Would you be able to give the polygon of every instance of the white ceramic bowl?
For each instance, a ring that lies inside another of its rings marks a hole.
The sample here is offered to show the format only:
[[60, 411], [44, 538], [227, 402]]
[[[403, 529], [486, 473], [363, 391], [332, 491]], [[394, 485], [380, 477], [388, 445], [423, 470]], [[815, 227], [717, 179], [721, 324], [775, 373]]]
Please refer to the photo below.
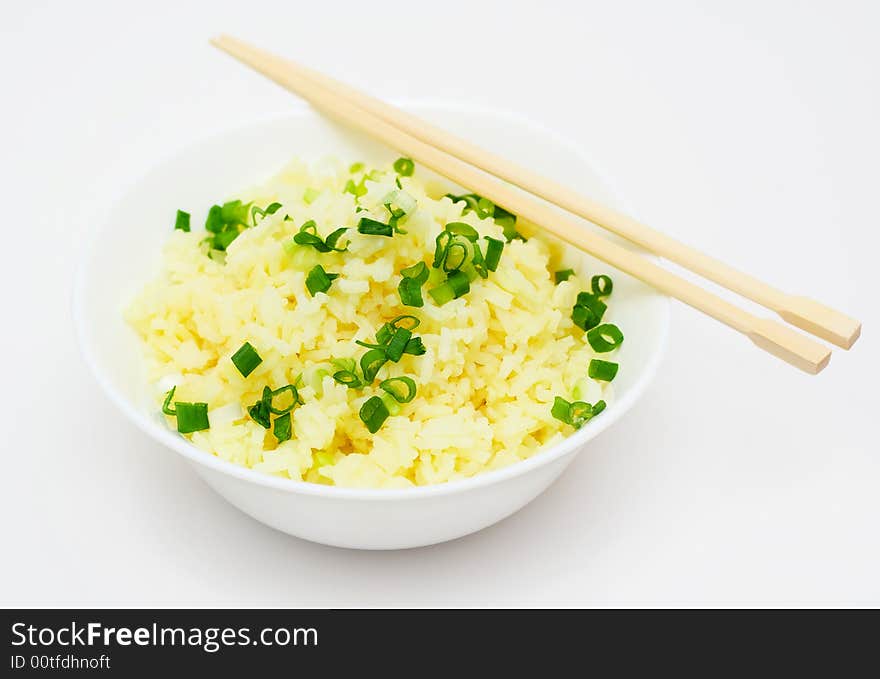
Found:
[[[369, 549], [409, 548], [450, 540], [484, 528], [517, 511], [546, 489], [593, 438], [618, 421], [641, 395], [654, 373], [665, 346], [669, 319], [668, 300], [645, 285], [589, 257], [572, 252], [568, 264], [588, 272], [611, 272], [616, 283], [610, 317], [627, 335], [619, 354], [621, 369], [614, 383], [615, 398], [602, 415], [561, 443], [515, 465], [461, 481], [425, 487], [395, 490], [350, 489], [305, 483], [266, 475], [229, 463], [200, 450], [168, 428], [158, 412], [143, 374], [139, 341], [121, 318], [124, 305], [145, 281], [158, 272], [161, 249], [170, 232], [175, 210], [183, 205], [199, 218], [212, 203], [271, 175], [293, 157], [337, 156], [345, 159], [386, 162], [397, 155], [369, 140], [331, 124], [309, 110], [220, 133], [193, 145], [153, 169], [122, 196], [100, 224], [83, 257], [74, 291], [74, 318], [85, 358], [109, 397], [135, 425], [158, 442], [184, 456], [207, 483], [235, 506], [263, 523], [298, 537], [335, 546]], [[568, 142], [539, 127], [509, 114], [422, 104], [408, 108], [487, 147], [606, 201], [614, 202], [596, 172]]]

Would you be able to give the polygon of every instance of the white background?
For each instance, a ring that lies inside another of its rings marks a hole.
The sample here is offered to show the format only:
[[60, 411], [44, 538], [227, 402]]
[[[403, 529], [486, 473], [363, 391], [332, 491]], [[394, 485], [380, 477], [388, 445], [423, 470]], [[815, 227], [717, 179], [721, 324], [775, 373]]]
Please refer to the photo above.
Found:
[[[494, 606], [880, 604], [880, 461], [877, 442], [880, 149], [880, 50], [877, 3], [866, 2], [595, 2], [288, 2], [6, 3], [0, 30], [0, 177], [4, 200], [0, 356], [2, 429], [0, 603], [10, 605]], [[864, 336], [851, 353], [837, 351], [826, 373], [810, 378], [750, 347], [744, 339], [676, 303], [670, 351], [653, 386], [629, 416], [591, 445], [554, 487], [524, 510], [491, 529], [445, 545], [393, 553], [354, 552], [313, 545], [273, 531], [238, 513], [199, 481], [181, 459], [150, 441], [116, 412], [87, 373], [74, 342], [68, 302], [77, 255], [96, 209], [136, 175], [205, 131], [303, 104], [207, 46], [209, 36], [221, 30], [258, 42], [389, 98], [455, 100], [511, 109], [559, 130], [604, 168], [638, 217], [787, 289], [828, 301], [864, 320]]]

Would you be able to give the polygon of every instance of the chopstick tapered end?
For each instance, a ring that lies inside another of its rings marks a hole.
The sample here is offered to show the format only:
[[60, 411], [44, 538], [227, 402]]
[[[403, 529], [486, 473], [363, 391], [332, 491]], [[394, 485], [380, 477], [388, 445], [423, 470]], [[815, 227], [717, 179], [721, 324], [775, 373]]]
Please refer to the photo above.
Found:
[[784, 308], [779, 309], [779, 315], [789, 323], [844, 349], [850, 349], [859, 337], [861, 333], [861, 322], [829, 307], [806, 297], [792, 296], [787, 300]]
[[759, 347], [794, 366], [810, 374], [817, 374], [827, 367], [831, 357], [831, 350], [824, 345], [772, 319], [761, 319], [748, 334], [749, 338]]

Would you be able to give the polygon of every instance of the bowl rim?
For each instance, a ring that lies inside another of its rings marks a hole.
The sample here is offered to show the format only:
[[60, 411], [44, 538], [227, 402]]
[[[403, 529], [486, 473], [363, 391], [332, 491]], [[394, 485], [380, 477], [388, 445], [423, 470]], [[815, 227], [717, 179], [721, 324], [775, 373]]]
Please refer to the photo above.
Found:
[[[230, 462], [197, 447], [168, 428], [161, 428], [136, 408], [117, 390], [103, 373], [93, 352], [90, 331], [86, 326], [83, 311], [88, 264], [114, 204], [142, 181], [158, 167], [215, 138], [253, 127], [292, 118], [322, 117], [309, 106], [269, 114], [211, 130], [159, 158], [131, 181], [119, 187], [118, 198], [105, 209], [81, 247], [72, 291], [72, 316], [80, 352], [94, 377], [108, 398], [136, 426], [151, 438], [180, 454], [190, 462], [239, 480], [275, 490], [328, 498], [380, 501], [426, 499], [464, 492], [501, 483], [552, 463], [574, 452], [612, 425], [630, 409], [651, 383], [666, 352], [670, 326], [670, 298], [658, 291], [653, 291], [662, 305], [658, 340], [641, 376], [625, 396], [610, 403], [603, 417], [568, 436], [562, 441], [523, 460], [498, 469], [481, 472], [471, 477], [441, 483], [403, 488], [361, 488], [332, 486], [278, 477]], [[624, 202], [607, 172], [583, 153], [579, 146], [566, 137], [521, 113], [485, 106], [465, 105], [426, 98], [413, 99], [397, 99], [394, 103], [402, 108], [452, 112], [497, 117], [532, 130], [571, 150], [583, 164], [589, 167], [618, 204]], [[656, 262], [657, 256], [641, 251]]]

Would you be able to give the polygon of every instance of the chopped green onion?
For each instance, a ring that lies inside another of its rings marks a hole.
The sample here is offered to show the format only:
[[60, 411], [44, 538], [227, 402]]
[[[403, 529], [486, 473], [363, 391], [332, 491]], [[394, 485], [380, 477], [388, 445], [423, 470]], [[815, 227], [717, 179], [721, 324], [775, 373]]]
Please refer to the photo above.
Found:
[[333, 379], [338, 383], [342, 384], [350, 388], [358, 388], [362, 386], [362, 382], [358, 375], [352, 370], [340, 370], [332, 374]]
[[386, 392], [384, 392], [379, 395], [388, 410], [390, 415], [393, 416], [399, 415], [401, 410], [401, 404], [396, 401], [392, 395]]
[[446, 249], [446, 255], [443, 262], [443, 270], [448, 273], [459, 270], [467, 259], [470, 253], [466, 245], [462, 242], [453, 240]]
[[426, 282], [429, 276], [429, 271], [425, 262], [419, 262], [413, 266], [402, 269], [400, 273], [405, 278], [411, 279], [415, 281], [420, 285]]
[[598, 400], [592, 407], [592, 414], [594, 417], [604, 410], [606, 407], [606, 402], [603, 400]]
[[243, 204], [241, 200], [234, 200], [223, 204], [221, 210], [221, 217], [223, 221], [228, 224], [236, 223], [246, 225], [250, 204]]
[[472, 242], [476, 242], [479, 237], [479, 233], [469, 224], [462, 222], [451, 222], [446, 224], [445, 230], [455, 235], [463, 236]]
[[254, 227], [256, 224], [258, 215], [262, 218], [268, 215], [272, 215], [273, 214], [282, 207], [282, 204], [277, 202], [273, 202], [264, 209], [262, 209], [257, 206], [253, 206], [251, 210], [251, 217]]
[[409, 341], [412, 337], [412, 332], [405, 328], [401, 327], [396, 329], [392, 337], [385, 350], [385, 354], [388, 359], [396, 363], [400, 360], [406, 348]]
[[270, 411], [271, 391], [267, 385], [264, 387], [261, 399], [248, 408], [248, 413], [252, 419], [266, 429], [270, 429]]
[[485, 258], [485, 266], [490, 271], [496, 271], [500, 260], [504, 245], [503, 241], [486, 236], [487, 244], [487, 248]]
[[551, 409], [551, 414], [554, 418], [572, 426], [576, 429], [580, 428], [596, 414], [593, 407], [589, 404], [582, 401], [578, 401], [571, 403], [562, 398], [557, 396]]
[[392, 215], [396, 214], [398, 219], [404, 216], [408, 216], [412, 214], [416, 211], [418, 204], [415, 197], [399, 188], [390, 192], [380, 201]]
[[354, 174], [359, 172], [363, 170], [365, 166], [363, 162], [357, 162], [352, 164], [349, 168], [349, 173]]
[[210, 249], [223, 252], [239, 235], [242, 227], [247, 228], [247, 218], [251, 203], [243, 204], [241, 200], [235, 200], [219, 205], [214, 205], [210, 208], [205, 225], [206, 230], [213, 234], [207, 240], [210, 244]]
[[467, 272], [468, 267], [472, 268], [482, 278], [488, 278], [489, 271], [487, 267], [481, 250], [478, 243], [473, 243], [473, 256], [472, 260], [467, 267], [461, 267]]
[[379, 383], [379, 387], [388, 393], [399, 403], [407, 403], [413, 400], [416, 394], [416, 385], [413, 379], [405, 376], [386, 379]]
[[419, 326], [421, 321], [415, 316], [407, 314], [399, 315], [387, 323], [394, 329], [403, 328], [410, 330], [414, 330]]
[[207, 409], [208, 407], [206, 403], [192, 403], [176, 402], [175, 407], [178, 433], [185, 434], [209, 429], [209, 422]]
[[555, 283], [558, 285], [560, 282], [567, 281], [571, 276], [575, 275], [575, 271], [572, 269], [564, 269], [566, 270], [555, 271]]
[[435, 250], [434, 259], [432, 264], [432, 268], [440, 268], [446, 257], [447, 250], [450, 244], [454, 240], [454, 236], [450, 231], [442, 230], [435, 240]]
[[302, 224], [298, 233], [293, 236], [293, 240], [296, 244], [310, 246], [322, 253], [327, 253], [333, 251], [341, 252], [348, 248], [337, 248], [336, 245], [339, 238], [348, 228], [343, 227], [334, 231], [327, 237], [326, 241], [321, 239], [317, 232], [317, 223], [313, 220], [309, 220]]
[[570, 403], [564, 399], [558, 396], [554, 397], [554, 403], [551, 409], [551, 415], [556, 419], [570, 425], [569, 415]]
[[468, 293], [470, 289], [470, 282], [467, 275], [459, 270], [451, 273], [446, 281], [438, 286], [429, 290], [429, 293], [432, 297], [437, 305], [441, 306]]
[[231, 360], [240, 373], [244, 377], [248, 377], [253, 371], [262, 361], [262, 359], [254, 348], [249, 342], [246, 342], [232, 355]]
[[613, 380], [618, 372], [619, 364], [598, 359], [591, 359], [588, 369], [588, 376], [591, 378], [609, 382]]
[[398, 175], [410, 177], [414, 171], [414, 162], [409, 158], [398, 158], [393, 165], [394, 170]]
[[213, 241], [213, 248], [224, 252], [228, 247], [240, 234], [238, 227], [232, 225], [214, 236]]
[[343, 248], [337, 248], [336, 246], [339, 239], [347, 230], [347, 227], [342, 227], [333, 231], [326, 237], [325, 242], [327, 247], [338, 252], [341, 252], [347, 249], [348, 244]]
[[178, 209], [176, 215], [175, 225], [174, 230], [180, 230], [186, 232], [190, 232], [190, 214], [184, 211]]
[[601, 321], [594, 311], [587, 307], [579, 305], [575, 305], [572, 310], [571, 319], [575, 325], [586, 331], [598, 325]]
[[338, 369], [343, 371], [354, 372], [356, 371], [357, 363], [354, 358], [343, 358], [341, 359], [330, 359], [331, 364]]
[[[282, 415], [291, 411], [301, 400], [297, 389], [293, 384], [289, 384], [270, 392], [268, 396], [268, 407], [270, 412], [276, 415]], [[274, 398], [288, 391], [291, 395], [291, 400], [288, 406], [280, 408], [274, 408], [273, 403]], [[264, 389], [264, 401], [266, 398], [266, 394]]]
[[584, 330], [589, 330], [600, 323], [604, 314], [607, 309], [607, 305], [596, 296], [590, 293], [582, 292], [577, 295], [577, 302], [573, 308], [571, 317], [574, 323]]
[[344, 190], [344, 192], [350, 193], [357, 198], [366, 195], [367, 191], [365, 184], [365, 177], [356, 185], [353, 180], [349, 179], [346, 183]]
[[598, 297], [610, 295], [613, 289], [613, 281], [609, 276], [605, 275], [592, 276], [591, 283], [593, 294]]
[[[385, 323], [376, 334], [376, 338], [379, 348], [384, 347], [390, 340], [393, 334], [394, 328], [389, 323]], [[367, 347], [372, 345], [363, 345]]]
[[376, 375], [381, 368], [388, 360], [384, 348], [380, 349], [371, 349], [364, 354], [360, 360], [360, 364], [364, 379], [365, 384], [370, 384], [375, 380]]
[[381, 427], [390, 414], [386, 405], [380, 397], [376, 396], [372, 396], [363, 404], [359, 412], [359, 417], [365, 424], [370, 433], [376, 433]]
[[582, 401], [572, 402], [569, 408], [569, 416], [570, 424], [576, 429], [581, 428], [593, 415], [593, 410], [591, 405]]
[[404, 306], [416, 307], [417, 308], [423, 307], [424, 303], [422, 292], [422, 285], [416, 279], [410, 278], [403, 278], [398, 285], [398, 291], [401, 302]]
[[320, 195], [320, 191], [315, 189], [310, 188], [306, 188], [303, 195], [303, 201], [307, 204], [312, 204], [316, 198]]
[[426, 354], [426, 349], [420, 337], [412, 337], [407, 343], [404, 353], [417, 356]]
[[321, 265], [317, 265], [309, 271], [306, 280], [306, 286], [311, 296], [315, 296], [318, 292], [327, 292], [331, 286], [332, 281], [339, 277], [339, 274], [331, 273], [327, 273]]
[[392, 225], [383, 223], [366, 217], [361, 217], [358, 223], [357, 229], [360, 233], [368, 235], [377, 235], [389, 237], [392, 237], [394, 233], [394, 229]]
[[176, 389], [176, 386], [173, 386], [166, 394], [163, 404], [162, 408], [162, 412], [167, 415], [172, 416], [176, 416], [176, 411], [170, 408], [170, 404]]
[[480, 196], [477, 202], [476, 212], [480, 219], [490, 218], [494, 216], [496, 207], [492, 200]]
[[218, 233], [223, 229], [224, 225], [222, 214], [222, 206], [214, 204], [209, 210], [205, 224], [205, 229], [212, 233]]
[[592, 348], [599, 353], [605, 353], [611, 351], [617, 347], [623, 342], [624, 338], [623, 334], [617, 326], [613, 324], [603, 324], [589, 330], [587, 334], [587, 339]]
[[285, 442], [291, 438], [291, 416], [290, 412], [287, 412], [276, 418], [273, 425], [273, 433], [279, 443]]

